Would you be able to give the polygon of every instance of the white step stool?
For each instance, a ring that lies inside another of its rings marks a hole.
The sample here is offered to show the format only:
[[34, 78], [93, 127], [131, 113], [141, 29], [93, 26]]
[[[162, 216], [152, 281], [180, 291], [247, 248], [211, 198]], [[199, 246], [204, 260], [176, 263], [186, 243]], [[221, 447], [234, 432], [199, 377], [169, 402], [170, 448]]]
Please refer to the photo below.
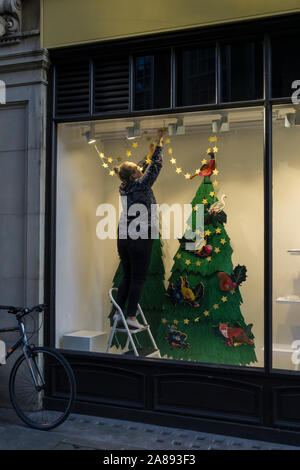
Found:
[[[116, 318], [113, 323], [109, 339], [107, 346], [106, 353], [108, 353], [110, 349], [114, 335], [119, 332], [127, 333], [128, 336], [125, 348], [128, 348], [130, 342], [132, 349], [125, 352], [124, 355], [133, 355], [137, 357], [141, 356], [146, 357], [154, 357], [161, 358], [160, 352], [157, 346], [150, 329], [150, 325], [147, 322], [143, 312], [139, 304], [137, 305], [138, 312], [141, 316], [143, 324], [142, 328], [136, 329], [130, 329], [127, 324], [126, 319], [122, 310], [119, 305], [115, 301], [113, 296], [113, 292], [118, 290], [117, 288], [113, 288], [109, 290], [109, 296], [112, 303], [116, 308], [121, 317], [121, 319]], [[137, 348], [132, 336], [146, 330], [147, 331], [154, 349]], [[123, 326], [117, 326], [118, 322], [123, 322]]]

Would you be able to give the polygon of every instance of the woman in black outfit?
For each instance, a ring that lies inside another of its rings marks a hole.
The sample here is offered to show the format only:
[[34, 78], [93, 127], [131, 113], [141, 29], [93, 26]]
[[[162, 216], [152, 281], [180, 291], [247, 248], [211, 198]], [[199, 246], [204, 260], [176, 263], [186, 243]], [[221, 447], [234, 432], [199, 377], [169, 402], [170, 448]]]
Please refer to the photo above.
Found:
[[[125, 199], [127, 203], [127, 217], [124, 209], [121, 215], [118, 228], [117, 248], [123, 269], [123, 278], [118, 288], [118, 292], [116, 301], [123, 311], [127, 299], [126, 321], [130, 329], [136, 329], [142, 326], [136, 318], [137, 306], [143, 285], [151, 259], [153, 239], [157, 237], [158, 232], [155, 232], [154, 238], [151, 238], [151, 227], [157, 229], [157, 215], [152, 207], [152, 218], [151, 215], [151, 205], [157, 203], [151, 188], [157, 178], [162, 166], [162, 145], [163, 143], [162, 132], [160, 129], [157, 134], [156, 147], [150, 145], [150, 153], [147, 158], [152, 160], [143, 174], [138, 165], [131, 162], [125, 162], [114, 170], [119, 176], [122, 182], [119, 188], [120, 195], [127, 198], [122, 198], [122, 205]], [[147, 211], [140, 217], [141, 213], [138, 209], [134, 215], [130, 215], [130, 207], [134, 204], [143, 204]], [[135, 227], [135, 233], [140, 232], [139, 237], [132, 235], [130, 225]], [[120, 315], [115, 311], [114, 319]], [[135, 219], [139, 218], [139, 223]], [[122, 236], [126, 232], [126, 237]]]

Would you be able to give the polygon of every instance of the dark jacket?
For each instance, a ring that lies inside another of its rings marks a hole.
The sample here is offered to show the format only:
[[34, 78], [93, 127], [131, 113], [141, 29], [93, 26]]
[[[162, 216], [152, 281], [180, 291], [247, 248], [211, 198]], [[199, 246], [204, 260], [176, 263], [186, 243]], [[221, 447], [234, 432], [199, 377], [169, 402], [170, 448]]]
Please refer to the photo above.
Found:
[[[119, 190], [121, 196], [127, 196], [127, 212], [132, 204], [143, 204], [146, 206], [148, 213], [148, 223], [151, 224], [151, 204], [156, 204], [156, 200], [151, 187], [157, 178], [162, 166], [162, 147], [157, 145], [152, 156], [151, 161], [142, 177], [128, 183], [121, 183]], [[127, 216], [127, 223], [130, 223], [136, 216]]]

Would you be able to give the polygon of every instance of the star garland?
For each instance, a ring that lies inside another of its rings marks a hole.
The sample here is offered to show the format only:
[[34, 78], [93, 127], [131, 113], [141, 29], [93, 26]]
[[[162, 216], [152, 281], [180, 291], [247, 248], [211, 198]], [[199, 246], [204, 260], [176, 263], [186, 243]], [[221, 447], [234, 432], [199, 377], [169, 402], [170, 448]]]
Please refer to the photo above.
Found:
[[[177, 160], [178, 159], [174, 158], [173, 152], [173, 148], [169, 145], [167, 149], [168, 154], [171, 156], [170, 160], [169, 160], [172, 165], [174, 165], [176, 174], [180, 174], [182, 175], [186, 178], [184, 179], [190, 180], [191, 176], [198, 175], [199, 175], [200, 171], [200, 168], [196, 169], [192, 175], [188, 172], [184, 172], [182, 168], [183, 167], [177, 166]], [[217, 153], [218, 152], [218, 148], [215, 144], [215, 146], [211, 148], [209, 147], [206, 151], [207, 155], [211, 152]], [[211, 145], [213, 142], [217, 142], [217, 136], [212, 136], [208, 139], [210, 143]], [[217, 169], [213, 170], [213, 175], [216, 176], [220, 173], [219, 172]], [[205, 158], [201, 161], [202, 165], [207, 164], [207, 160]], [[170, 144], [172, 139], [168, 138], [165, 141], [166, 144]], [[217, 186], [219, 182], [215, 180], [212, 184], [214, 185], [212, 186]]]

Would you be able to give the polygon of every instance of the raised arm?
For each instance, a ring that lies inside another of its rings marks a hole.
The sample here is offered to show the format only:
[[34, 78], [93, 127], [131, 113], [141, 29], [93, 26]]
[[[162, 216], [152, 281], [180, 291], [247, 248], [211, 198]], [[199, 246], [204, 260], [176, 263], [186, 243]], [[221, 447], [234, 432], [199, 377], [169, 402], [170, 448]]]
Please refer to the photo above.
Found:
[[160, 171], [162, 167], [162, 144], [161, 139], [157, 144], [153, 154], [149, 165], [144, 174], [140, 179], [139, 177], [139, 183], [144, 186], [151, 187], [157, 178]]

